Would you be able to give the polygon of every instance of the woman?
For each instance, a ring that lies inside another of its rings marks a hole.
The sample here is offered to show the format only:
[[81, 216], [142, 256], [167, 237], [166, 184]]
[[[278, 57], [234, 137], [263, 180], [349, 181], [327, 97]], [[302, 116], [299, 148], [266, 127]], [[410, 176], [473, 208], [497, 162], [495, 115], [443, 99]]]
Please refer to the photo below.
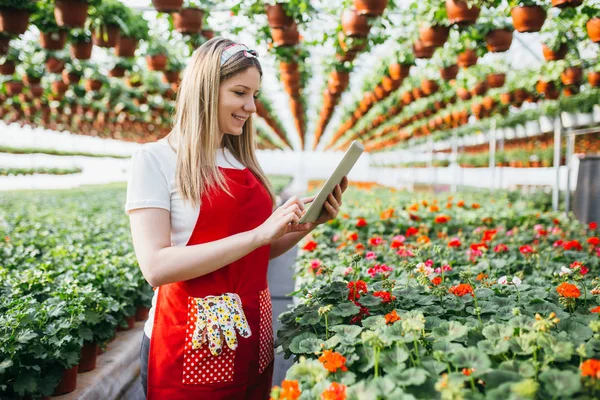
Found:
[[347, 181], [346, 177], [329, 197], [316, 223], [297, 224], [305, 205], [313, 200], [292, 198], [273, 212], [273, 191], [255, 156], [251, 114], [256, 111], [255, 102], [261, 81], [262, 71], [255, 52], [224, 38], [214, 38], [194, 52], [183, 76], [178, 95], [174, 128], [168, 136], [155, 143], [146, 144], [134, 154], [127, 194], [126, 210], [130, 217], [133, 242], [138, 262], [146, 280], [156, 289], [142, 344], [142, 382], [150, 400], [205, 399], [265, 399], [269, 397], [273, 368], [273, 339], [270, 296], [267, 281], [268, 260], [284, 253], [318, 225], [337, 216]]

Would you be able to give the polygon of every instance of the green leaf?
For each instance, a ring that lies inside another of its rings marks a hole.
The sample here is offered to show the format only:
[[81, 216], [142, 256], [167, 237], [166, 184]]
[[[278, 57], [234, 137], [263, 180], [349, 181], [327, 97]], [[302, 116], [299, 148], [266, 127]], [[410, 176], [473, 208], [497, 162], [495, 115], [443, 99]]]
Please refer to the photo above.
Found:
[[551, 369], [541, 373], [539, 379], [542, 384], [546, 392], [554, 397], [564, 397], [569, 398], [581, 389], [581, 384], [579, 375], [573, 371], [565, 370]]
[[13, 361], [11, 359], [7, 359], [0, 362], [0, 374], [2, 374], [9, 368], [13, 365]]
[[417, 368], [410, 368], [393, 374], [394, 378], [396, 379], [399, 386], [418, 386], [424, 383], [429, 375], [429, 374], [425, 369]]
[[305, 332], [295, 337], [294, 338], [290, 344], [289, 348], [293, 353], [298, 354], [302, 354], [303, 352], [300, 347], [300, 343], [305, 340], [313, 338], [316, 339], [317, 335], [311, 332]]
[[499, 355], [508, 352], [510, 348], [509, 342], [502, 340], [487, 340], [487, 339], [477, 343], [477, 346], [480, 350], [489, 355]]
[[396, 345], [395, 347], [386, 349], [380, 353], [380, 364], [383, 368], [386, 373], [391, 373], [394, 371], [399, 371], [404, 370], [405, 366], [404, 362], [409, 359], [409, 354], [407, 350], [400, 346]]
[[506, 338], [512, 338], [514, 329], [509, 326], [498, 324], [487, 325], [482, 331], [482, 333], [487, 339], [494, 340], [503, 340]]
[[363, 327], [368, 328], [374, 329], [378, 327], [381, 327], [386, 326], [386, 322], [385, 317], [381, 316], [371, 316], [361, 321], [363, 322], [362, 323]]
[[336, 316], [345, 317], [357, 315], [360, 310], [360, 308], [353, 303], [351, 302], [345, 302], [338, 305], [331, 310], [331, 314]]
[[325, 343], [323, 340], [315, 338], [308, 338], [299, 342], [298, 347], [301, 353], [316, 353], [321, 352]]
[[15, 382], [13, 387], [16, 392], [22, 396], [27, 393], [31, 394], [35, 392], [37, 388], [36, 377], [30, 373], [20, 373]]
[[495, 388], [506, 382], [517, 382], [521, 380], [522, 376], [516, 372], [504, 370], [496, 370], [486, 373], [483, 377], [486, 384], [486, 390]]
[[379, 297], [374, 296], [371, 294], [367, 294], [362, 296], [361, 297], [358, 301], [360, 304], [366, 307], [371, 307], [379, 305], [382, 301], [383, 299]]
[[480, 375], [486, 372], [491, 365], [491, 363], [487, 355], [478, 350], [477, 348], [470, 347], [468, 348], [459, 350], [454, 354], [450, 356], [450, 360], [458, 369], [465, 368], [470, 368], [475, 370], [474, 374]]
[[329, 328], [330, 331], [338, 333], [341, 337], [353, 337], [353, 338], [357, 337], [361, 334], [362, 330], [363, 329], [359, 326], [355, 325], [339, 325], [335, 326]]
[[432, 332], [432, 336], [436, 339], [441, 340], [454, 341], [467, 335], [468, 329], [463, 325], [458, 322], [454, 321], [448, 322], [443, 322], [436, 328]]
[[25, 344], [39, 335], [31, 330], [27, 329], [26, 331], [20, 332], [19, 333], [16, 338], [16, 341], [19, 343]]
[[318, 313], [318, 311], [314, 311], [307, 313], [306, 313], [299, 319], [299, 324], [304, 326], [317, 324], [320, 321], [321, 317]]

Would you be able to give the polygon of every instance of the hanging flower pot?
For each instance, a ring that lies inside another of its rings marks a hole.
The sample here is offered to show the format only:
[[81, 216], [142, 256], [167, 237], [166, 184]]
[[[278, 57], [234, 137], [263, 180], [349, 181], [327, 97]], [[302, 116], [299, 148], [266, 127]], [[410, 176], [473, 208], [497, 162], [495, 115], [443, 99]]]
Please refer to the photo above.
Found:
[[413, 52], [415, 57], [418, 58], [424, 59], [428, 59], [432, 57], [434, 53], [436, 48], [434, 47], [430, 47], [424, 46], [422, 42], [420, 40], [416, 40], [413, 45]]
[[66, 41], [67, 31], [60, 31], [58, 32], [52, 32], [48, 33], [40, 32], [40, 43], [41, 47], [47, 50], [63, 50]]
[[103, 83], [101, 80], [97, 79], [86, 79], [84, 83], [84, 86], [87, 91], [99, 91], [102, 87]]
[[136, 49], [138, 45], [138, 40], [134, 38], [130, 37], [121, 37], [115, 47], [115, 52], [116, 56], [121, 57], [134, 57]]
[[180, 77], [180, 72], [178, 71], [163, 71], [163, 73], [164, 81], [167, 83], [174, 83], [179, 81]]
[[70, 48], [72, 57], [81, 60], [87, 60], [91, 58], [93, 47], [93, 42], [80, 42], [78, 43], [72, 43]]
[[391, 79], [398, 81], [405, 79], [409, 74], [411, 66], [410, 64], [391, 63], [388, 68]]
[[543, 55], [546, 61], [553, 61], [560, 60], [564, 59], [568, 50], [568, 48], [567, 44], [562, 44], [560, 48], [558, 50], [554, 51], [544, 44], [542, 44], [542, 47]]
[[65, 84], [66, 85], [77, 85], [81, 79], [81, 75], [79, 73], [71, 72], [66, 71], [68, 70], [63, 70], [62, 73], [62, 80]]
[[126, 68], [124, 67], [119, 66], [115, 66], [114, 68], [109, 71], [109, 76], [112, 77], [121, 78], [125, 76]]
[[449, 32], [449, 28], [445, 26], [437, 25], [432, 26], [424, 26], [419, 28], [419, 37], [422, 44], [427, 47], [440, 47], [444, 45], [448, 38]]
[[207, 29], [201, 31], [202, 36], [208, 40], [210, 40], [214, 38], [215, 34], [213, 30]]
[[24, 33], [27, 29], [29, 24], [29, 20], [30, 12], [24, 10], [11, 8], [2, 8], [0, 11], [0, 32], [8, 34], [19, 35]]
[[493, 73], [486, 76], [487, 84], [488, 84], [490, 88], [498, 88], [503, 86], [505, 82], [506, 76], [506, 74], [502, 73]]
[[347, 53], [340, 54], [336, 54], [336, 59], [341, 62], [351, 62], [356, 58], [357, 54], [356, 52], [345, 52]]
[[345, 35], [348, 36], [364, 37], [368, 36], [370, 28], [368, 19], [366, 15], [361, 15], [355, 10], [351, 9], [347, 9], [343, 11], [341, 18], [342, 29]]
[[437, 83], [433, 80], [427, 79], [425, 79], [421, 81], [421, 87], [424, 94], [428, 96], [436, 92], [438, 92], [437, 91], [439, 87]]
[[518, 6], [511, 9], [511, 14], [514, 26], [517, 31], [522, 33], [525, 32], [539, 32], [546, 18], [546, 12], [541, 6]]
[[24, 75], [23, 77], [23, 81], [26, 86], [28, 86], [39, 85], [41, 82], [41, 78], [28, 75]]
[[76, 388], [77, 381], [78, 365], [76, 365], [68, 369], [63, 372], [61, 380], [57, 386], [54, 391], [53, 396], [61, 395], [73, 392]]
[[368, 16], [373, 17], [381, 16], [387, 6], [388, 0], [354, 0], [353, 3], [354, 7], [359, 14]]
[[80, 0], [55, 0], [55, 4], [54, 13], [57, 25], [62, 27], [75, 28], [83, 28], [87, 19], [89, 6], [88, 2]]
[[527, 99], [528, 95], [527, 91], [521, 88], [517, 89], [515, 89], [513, 94], [516, 102], [521, 103]]
[[172, 12], [177, 11], [181, 8], [183, 4], [183, 0], [152, 0], [152, 3], [156, 10], [160, 12], [164, 12], [168, 13]]
[[588, 81], [592, 87], [600, 87], [600, 72], [596, 71], [590, 71], [588, 74]]
[[552, 6], [555, 7], [561, 8], [576, 7], [580, 6], [583, 2], [583, 0], [552, 0]]
[[486, 111], [490, 111], [494, 108], [496, 104], [496, 100], [492, 97], [491, 96], [487, 96], [483, 98], [482, 103], [483, 106]]
[[97, 344], [94, 342], [85, 342], [81, 350], [81, 354], [79, 366], [78, 371], [79, 373], [86, 372], [96, 369], [97, 351]]
[[459, 68], [457, 64], [454, 64], [448, 67], [440, 68], [440, 74], [442, 79], [446, 81], [448, 81], [456, 78], [457, 74], [458, 74]]
[[591, 19], [586, 23], [586, 27], [588, 34], [589, 37], [593, 42], [598, 43], [600, 42], [600, 17], [595, 17]]
[[505, 105], [508, 105], [512, 103], [512, 97], [513, 97], [511, 92], [500, 93], [500, 102]]
[[377, 100], [381, 100], [386, 96], [386, 92], [385, 91], [381, 85], [377, 85], [374, 90], [375, 95]]
[[513, 32], [507, 29], [497, 29], [490, 31], [486, 37], [486, 43], [487, 49], [491, 52], [503, 52], [507, 51], [511, 47], [513, 36]]
[[271, 29], [271, 35], [275, 46], [291, 46], [295, 45], [299, 43], [299, 33], [297, 29], [297, 26], [294, 22], [291, 26], [283, 28], [275, 28]]
[[93, 44], [100, 47], [108, 48], [112, 48], [116, 46], [119, 41], [120, 35], [120, 30], [118, 25], [103, 25], [93, 31], [92, 36]]
[[345, 89], [349, 83], [349, 77], [350, 75], [348, 71], [339, 71], [335, 70], [329, 75], [328, 86], [331, 88], [341, 88]]
[[470, 49], [468, 49], [463, 52], [459, 54], [458, 55], [457, 60], [457, 64], [462, 68], [467, 68], [469, 67], [477, 64], [478, 57], [475, 51]]
[[468, 100], [472, 97], [470, 93], [466, 88], [460, 87], [456, 89], [456, 93], [459, 98], [464, 101]]
[[338, 32], [338, 42], [341, 49], [345, 52], [357, 52], [355, 53], [361, 52], [365, 50], [367, 45], [367, 41], [366, 38], [346, 37], [342, 32]]
[[412, 93], [409, 91], [405, 91], [402, 95], [402, 102], [404, 105], [408, 105], [412, 103], [414, 99]]
[[174, 28], [179, 32], [185, 34], [199, 33], [201, 31], [204, 12], [203, 10], [196, 8], [183, 8], [178, 12], [172, 13]]
[[416, 87], [412, 89], [412, 94], [415, 99], [420, 99], [424, 97], [425, 97], [425, 93], [423, 92], [421, 88]]
[[475, 23], [478, 17], [480, 12], [480, 8], [474, 5], [470, 6], [465, 1], [457, 0], [446, 0], [445, 4], [448, 17], [450, 23], [459, 25], [464, 26], [470, 25]]
[[146, 56], [146, 60], [148, 67], [149, 70], [154, 71], [164, 71], [166, 67], [167, 61], [167, 56], [164, 54], [157, 54], [153, 55], [150, 55]]
[[21, 82], [15, 81], [7, 81], [3, 84], [5, 85], [6, 91], [9, 96], [13, 96], [17, 95], [22, 92], [23, 88], [23, 84]]
[[0, 55], [4, 55], [7, 54], [10, 47], [10, 40], [11, 40], [10, 36], [0, 36]]
[[561, 79], [562, 83], [566, 86], [579, 84], [581, 82], [583, 75], [583, 71], [581, 67], [567, 67], [561, 74]]
[[0, 66], [0, 74], [3, 75], [13, 75], [16, 68], [15, 63], [16, 62], [7, 60], [2, 64]]
[[45, 63], [45, 67], [47, 72], [52, 73], [59, 73], [63, 70], [65, 65], [65, 61], [64, 60], [60, 60], [54, 57], [48, 57]]
[[291, 17], [286, 14], [283, 5], [280, 3], [273, 5], [265, 5], [265, 9], [269, 25], [272, 28], [282, 28], [287, 27], [292, 25], [294, 21]]

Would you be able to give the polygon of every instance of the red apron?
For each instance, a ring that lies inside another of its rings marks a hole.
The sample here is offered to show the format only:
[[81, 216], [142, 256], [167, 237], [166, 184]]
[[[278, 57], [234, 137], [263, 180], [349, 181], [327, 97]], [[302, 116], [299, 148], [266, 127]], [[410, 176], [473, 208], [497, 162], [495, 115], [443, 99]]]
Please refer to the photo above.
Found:
[[[267, 280], [270, 246], [263, 246], [236, 261], [211, 273], [191, 280], [163, 285], [158, 292], [150, 348], [148, 370], [148, 400], [211, 399], [269, 399], [274, 359], [271, 303]], [[225, 175], [233, 197], [217, 189], [210, 192], [210, 196], [203, 194], [201, 211], [187, 246], [214, 241], [256, 228], [272, 214], [272, 202], [268, 191], [249, 169], [238, 170], [221, 168], [221, 172]], [[218, 357], [211, 354], [206, 343], [200, 349], [192, 349], [191, 341], [197, 316], [194, 298], [221, 295], [228, 292], [239, 294], [252, 335], [246, 339], [237, 334], [238, 348], [234, 351], [229, 349], [224, 340], [221, 353]]]

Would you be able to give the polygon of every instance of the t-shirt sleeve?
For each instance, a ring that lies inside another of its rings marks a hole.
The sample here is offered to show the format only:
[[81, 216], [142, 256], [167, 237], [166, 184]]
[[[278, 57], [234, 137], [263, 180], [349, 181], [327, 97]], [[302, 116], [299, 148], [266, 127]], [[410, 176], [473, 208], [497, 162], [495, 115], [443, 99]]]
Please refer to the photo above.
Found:
[[131, 159], [125, 208], [125, 212], [129, 213], [129, 211], [142, 208], [162, 208], [170, 211], [170, 191], [166, 177], [156, 156], [146, 149], [142, 148], [134, 153]]

